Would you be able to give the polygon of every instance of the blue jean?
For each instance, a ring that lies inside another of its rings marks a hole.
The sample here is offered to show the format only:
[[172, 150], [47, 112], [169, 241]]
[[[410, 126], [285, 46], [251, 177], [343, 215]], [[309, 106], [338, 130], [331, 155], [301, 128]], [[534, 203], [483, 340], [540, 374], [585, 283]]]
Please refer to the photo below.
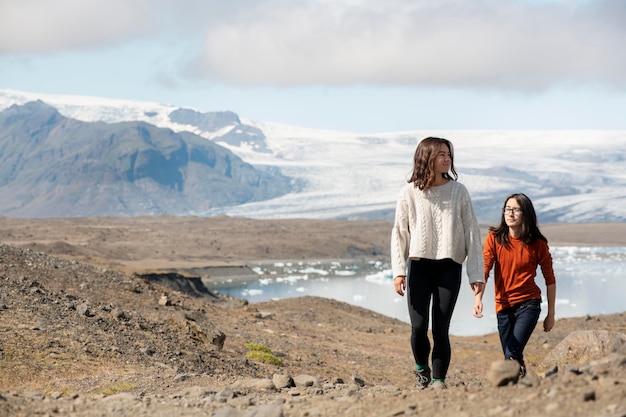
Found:
[[497, 313], [498, 329], [501, 343], [505, 359], [514, 359], [518, 361], [521, 366], [525, 366], [523, 355], [523, 351], [529, 339], [537, 324], [541, 311], [540, 300], [535, 300], [526, 301], [512, 307], [503, 310]]

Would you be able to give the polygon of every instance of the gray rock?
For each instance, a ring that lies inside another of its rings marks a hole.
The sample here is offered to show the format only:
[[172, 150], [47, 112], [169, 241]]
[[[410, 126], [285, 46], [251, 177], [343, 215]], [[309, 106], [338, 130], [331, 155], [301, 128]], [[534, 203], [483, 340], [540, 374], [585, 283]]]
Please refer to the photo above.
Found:
[[352, 382], [356, 385], [360, 387], [364, 387], [365, 385], [365, 381], [360, 377], [356, 375], [353, 375], [352, 378]]
[[249, 409], [240, 411], [230, 407], [217, 410], [213, 415], [216, 417], [283, 417], [284, 415], [281, 407], [277, 405], [273, 404], [268, 404]]
[[294, 387], [295, 385], [293, 378], [291, 376], [282, 374], [274, 374], [272, 378], [272, 380], [276, 388], [276, 389], [280, 389]]
[[296, 386], [299, 387], [321, 387], [321, 383], [319, 379], [313, 376], [309, 375], [302, 374], [297, 376], [293, 378]]
[[598, 360], [590, 361], [589, 365], [593, 366], [608, 366], [613, 368], [626, 367], [626, 354], [612, 353]]
[[161, 306], [169, 306], [171, 305], [171, 301], [169, 299], [167, 295], [163, 294], [159, 299], [158, 304]]
[[140, 401], [140, 398], [135, 395], [135, 394], [124, 392], [120, 393], [119, 393], [103, 397], [100, 401], [104, 402], [117, 403], [129, 402]]
[[191, 374], [185, 373], [183, 374], [179, 374], [174, 377], [173, 380], [179, 382], [185, 381], [193, 377], [193, 375]]
[[576, 331], [572, 332], [564, 339], [544, 358], [543, 362], [544, 366], [551, 366], [557, 364], [582, 364], [601, 359], [613, 352], [626, 353], [626, 334], [618, 332], [603, 330], [589, 330], [585, 331]]
[[111, 310], [111, 315], [115, 318], [121, 320], [129, 319], [125, 312], [118, 308], [113, 308], [115, 309]]
[[58, 399], [62, 397], [64, 395], [61, 392], [55, 391], [49, 394], [49, 398], [57, 400]]
[[527, 374], [517, 382], [527, 387], [538, 386], [541, 384], [541, 378], [536, 373], [529, 369], [527, 369]]
[[546, 370], [546, 371], [544, 375], [546, 377], [548, 377], [556, 375], [558, 373], [559, 369], [557, 365], [555, 365]]
[[193, 387], [190, 387], [185, 391], [185, 395], [194, 397], [203, 398], [208, 396], [215, 393], [213, 392], [215, 391], [210, 390], [205, 387], [201, 386], [191, 386]]
[[494, 386], [498, 387], [507, 385], [510, 383], [517, 383], [520, 375], [520, 368], [518, 362], [514, 360], [499, 360], [492, 363], [488, 372], [487, 377], [490, 383]]
[[216, 411], [213, 415], [215, 417], [239, 417], [243, 416], [243, 413], [236, 409], [231, 407], [224, 407], [226, 408], [221, 408], [217, 410]]
[[239, 380], [232, 384], [232, 388], [239, 389], [244, 388], [256, 390], [275, 390], [276, 387], [271, 379], [267, 378], [251, 378], [247, 379]]
[[46, 396], [42, 393], [38, 391], [34, 391], [32, 392], [24, 392], [23, 395], [26, 399], [27, 398], [34, 400], [36, 399], [39, 400], [43, 400], [45, 397]]
[[140, 352], [145, 355], [150, 356], [154, 355], [156, 352], [156, 350], [152, 347], [142, 347], [141, 349], [140, 347]]
[[236, 397], [236, 395], [235, 391], [228, 387], [223, 389], [215, 394], [216, 399], [223, 399], [227, 400], [232, 399]]
[[594, 390], [590, 390], [583, 393], [583, 401], [595, 401], [596, 399], [596, 393]]
[[86, 316], [89, 317], [93, 315], [91, 312], [87, 303], [82, 303], [78, 305], [77, 304], [76, 309], [77, 313], [82, 316]]

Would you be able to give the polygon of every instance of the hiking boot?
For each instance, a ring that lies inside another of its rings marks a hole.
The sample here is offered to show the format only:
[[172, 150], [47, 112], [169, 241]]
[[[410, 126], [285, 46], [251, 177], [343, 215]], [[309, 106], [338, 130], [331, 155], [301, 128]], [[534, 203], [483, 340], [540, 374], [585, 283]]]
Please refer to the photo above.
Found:
[[425, 368], [420, 370], [415, 369], [416, 379], [416, 388], [420, 389], [424, 389], [427, 388], [430, 382], [431, 375], [430, 370], [429, 368]]
[[526, 368], [524, 363], [520, 363], [517, 359], [513, 358], [508, 358], [511, 360], [517, 361], [520, 367], [519, 368], [519, 378], [522, 378], [526, 376]]
[[433, 380], [430, 384], [430, 388], [433, 389], [441, 390], [443, 389], [447, 389], [447, 386], [444, 381], [440, 380]]
[[526, 368], [524, 364], [520, 365], [520, 378], [524, 378], [525, 377], [527, 373]]

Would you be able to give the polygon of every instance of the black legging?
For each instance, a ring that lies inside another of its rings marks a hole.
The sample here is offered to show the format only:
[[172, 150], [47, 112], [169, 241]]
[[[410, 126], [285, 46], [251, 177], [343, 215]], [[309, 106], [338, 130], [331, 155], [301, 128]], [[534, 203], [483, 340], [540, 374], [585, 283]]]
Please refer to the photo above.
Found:
[[432, 311], [433, 321], [432, 326], [433, 340], [432, 373], [433, 379], [445, 379], [450, 362], [451, 354], [449, 335], [449, 326], [460, 289], [462, 265], [448, 259], [438, 260], [420, 259], [410, 261], [408, 271], [407, 298], [412, 329], [411, 338], [411, 344], [415, 361], [419, 366], [427, 366], [431, 348], [428, 336], [430, 303], [432, 298], [433, 302]]

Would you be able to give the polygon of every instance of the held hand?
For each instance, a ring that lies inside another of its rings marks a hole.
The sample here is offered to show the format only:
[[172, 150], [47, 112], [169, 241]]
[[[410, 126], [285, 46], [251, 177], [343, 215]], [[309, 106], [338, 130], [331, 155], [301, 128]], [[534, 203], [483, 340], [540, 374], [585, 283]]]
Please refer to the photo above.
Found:
[[473, 310], [473, 315], [477, 318], [482, 318], [483, 316], [482, 312], [483, 308], [483, 304], [481, 299], [477, 296], [476, 295]]
[[404, 296], [404, 293], [406, 289], [406, 277], [404, 276], [396, 276], [393, 281], [395, 290], [400, 296]]
[[549, 332], [554, 326], [555, 322], [554, 315], [552, 315], [548, 314], [545, 319], [543, 323], [544, 332]]

